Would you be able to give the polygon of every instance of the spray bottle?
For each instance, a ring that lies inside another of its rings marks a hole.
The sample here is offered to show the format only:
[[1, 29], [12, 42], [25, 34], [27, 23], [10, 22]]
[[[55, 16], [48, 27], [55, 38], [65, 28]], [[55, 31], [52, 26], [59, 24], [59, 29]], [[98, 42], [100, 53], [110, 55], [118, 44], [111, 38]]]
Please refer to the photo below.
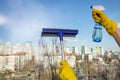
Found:
[[[99, 23], [95, 23], [93, 32], [92, 37], [93, 41], [96, 42], [101, 42], [102, 40], [102, 27]], [[92, 9], [101, 10], [105, 10], [103, 6], [91, 6]], [[99, 16], [99, 15], [98, 14], [98, 16]]]

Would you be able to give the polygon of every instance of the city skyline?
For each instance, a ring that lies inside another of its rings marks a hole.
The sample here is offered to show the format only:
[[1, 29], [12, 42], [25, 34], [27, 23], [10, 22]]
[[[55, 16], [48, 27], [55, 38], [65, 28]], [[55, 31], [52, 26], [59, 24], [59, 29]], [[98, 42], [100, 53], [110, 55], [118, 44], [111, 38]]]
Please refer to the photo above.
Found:
[[104, 28], [103, 29], [103, 38], [102, 42], [97, 44], [92, 41], [92, 34], [94, 23], [94, 19], [93, 21], [90, 7], [92, 5], [102, 5], [105, 7], [105, 11], [104, 11], [107, 15], [109, 17], [114, 20], [118, 22], [120, 22], [120, 16], [119, 18], [120, 10], [119, 11], [120, 4], [119, 6], [120, 1], [118, 0], [113, 0], [115, 1], [110, 4], [109, 1], [100, 0], [102, 1], [94, 0], [90, 0], [86, 1], [82, 0], [83, 1], [75, 0], [77, 1], [71, 0], [70, 1], [64, 0], [50, 0], [52, 1], [44, 0], [0, 0], [0, 42], [2, 43], [7, 42], [16, 43], [18, 42], [23, 43], [28, 42], [32, 42], [32, 44], [38, 44], [39, 38], [40, 40], [41, 32], [42, 28], [63, 28], [74, 29], [78, 29], [79, 31], [78, 35], [74, 38], [64, 38], [72, 41], [65, 43], [69, 46], [75, 46], [79, 47], [83, 45], [86, 45], [91, 48], [92, 47], [94, 47], [98, 45], [102, 46], [106, 50], [113, 50], [117, 51], [120, 50], [119, 46], [117, 44], [113, 38], [106, 32]]
[[[53, 47], [48, 46], [44, 47], [44, 51], [40, 49], [40, 46], [35, 46], [33, 47], [30, 43], [22, 44], [19, 43], [15, 44], [10, 44], [9, 42], [5, 44], [0, 44], [0, 57], [1, 61], [0, 62], [0, 68], [1, 74], [5, 74], [4, 75], [0, 77], [0, 79], [4, 80], [11, 79], [11, 80], [15, 79], [20, 79], [24, 80], [26, 79], [30, 79], [28, 75], [31, 74], [32, 79], [39, 79], [39, 71], [41, 71], [47, 80], [48, 79], [53, 80], [53, 78], [51, 78], [51, 76], [53, 77], [54, 75], [50, 75], [50, 77], [50, 79], [48, 73], [45, 72], [47, 71], [51, 73], [49, 74], [51, 74], [52, 70], [56, 71], [55, 74], [59, 74], [59, 72], [58, 72], [61, 59], [61, 54], [56, 52], [52, 54], [53, 50], [52, 48], [51, 51], [48, 50]], [[91, 75], [95, 76], [95, 77], [96, 80], [100, 77], [98, 75], [105, 73], [102, 71], [106, 71], [108, 77], [105, 77], [108, 79], [115, 79], [115, 80], [119, 79], [119, 76], [117, 76], [119, 69], [120, 56], [120, 52], [119, 51], [117, 55], [116, 53], [118, 52], [110, 51], [106, 51], [105, 54], [101, 54], [102, 48], [101, 47], [97, 47], [96, 54], [94, 54], [88, 53], [87, 48], [88, 47], [83, 46], [83, 53], [81, 54], [76, 55], [77, 51], [74, 46], [72, 49], [72, 53], [66, 52], [65, 55], [65, 60], [68, 62], [69, 66], [73, 68], [74, 72], [76, 72], [76, 74], [75, 74], [79, 80], [79, 77], [85, 78], [85, 76], [88, 72], [87, 73], [86, 70], [90, 72], [89, 73], [89, 75]], [[105, 79], [104, 77], [101, 76], [102, 80]], [[95, 74], [91, 73], [90, 70]], [[90, 77], [90, 79], [93, 78], [94, 78], [94, 77]], [[114, 78], [113, 76], [111, 77], [111, 75], [114, 75]], [[54, 79], [56, 80], [58, 80], [59, 79]], [[54, 47], [55, 49], [57, 48], [55, 47]], [[95, 70], [97, 72], [94, 72]], [[34, 47], [34, 51], [33, 49]], [[68, 49], [67, 51], [69, 51]], [[42, 69], [41, 67], [42, 65]], [[85, 71], [83, 71], [84, 69]], [[108, 75], [109, 73], [109, 77]], [[47, 75], [48, 77], [46, 77]], [[88, 76], [87, 78], [89, 78]], [[43, 78], [42, 80], [44, 80]], [[99, 48], [101, 49], [98, 49]], [[73, 54], [74, 53], [76, 54]], [[40, 77], [41, 79], [41, 76]]]
[[[43, 45], [45, 46], [41, 45], [33, 46], [32, 44], [28, 43], [23, 44], [19, 43], [14, 44], [9, 42], [5, 43], [1, 43], [0, 46], [0, 53], [3, 54], [7, 54], [5, 55], [10, 54], [10, 55], [12, 54], [16, 54], [20, 52], [26, 53], [26, 50], [28, 50], [28, 51], [33, 53], [35, 55], [40, 54], [38, 53], [42, 53], [38, 51], [42, 51], [43, 55], [46, 51], [46, 49], [49, 53], [50, 54], [54, 54], [52, 53], [59, 54], [61, 53], [60, 49], [61, 51], [60, 45]], [[98, 46], [89, 48], [88, 46], [83, 45], [80, 47], [74, 46], [68, 47], [70, 46], [64, 46], [64, 53], [79, 55], [84, 54], [99, 55], [104, 55], [105, 52], [108, 51], [106, 52], [111, 51], [117, 53], [119, 53], [120, 51], [110, 50], [103, 50], [105, 49], [101, 46]], [[115, 55], [117, 55], [116, 53]], [[30, 49], [27, 49], [28, 48]]]

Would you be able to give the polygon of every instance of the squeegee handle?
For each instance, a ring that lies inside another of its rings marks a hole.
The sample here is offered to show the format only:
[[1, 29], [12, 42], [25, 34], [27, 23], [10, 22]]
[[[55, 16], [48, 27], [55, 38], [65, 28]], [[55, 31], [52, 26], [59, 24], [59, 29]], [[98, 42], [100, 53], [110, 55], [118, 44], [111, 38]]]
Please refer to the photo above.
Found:
[[63, 33], [61, 31], [59, 34], [60, 41], [61, 53], [62, 60], [65, 60], [64, 50], [63, 37]]

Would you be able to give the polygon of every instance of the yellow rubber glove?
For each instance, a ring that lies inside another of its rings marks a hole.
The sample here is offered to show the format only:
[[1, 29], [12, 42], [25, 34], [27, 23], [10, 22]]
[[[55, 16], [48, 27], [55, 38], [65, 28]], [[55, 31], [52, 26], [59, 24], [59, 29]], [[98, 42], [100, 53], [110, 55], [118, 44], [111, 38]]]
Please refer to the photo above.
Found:
[[66, 60], [62, 60], [60, 63], [60, 67], [59, 71], [60, 71], [59, 75], [61, 80], [77, 80], [77, 79], [73, 70], [69, 65]]
[[110, 19], [105, 15], [103, 11], [99, 10], [97, 10], [93, 9], [92, 12], [92, 16], [95, 22], [96, 22], [100, 24], [106, 29], [109, 34], [113, 36], [113, 33], [114, 35], [116, 28], [117, 30], [117, 25], [118, 23]]

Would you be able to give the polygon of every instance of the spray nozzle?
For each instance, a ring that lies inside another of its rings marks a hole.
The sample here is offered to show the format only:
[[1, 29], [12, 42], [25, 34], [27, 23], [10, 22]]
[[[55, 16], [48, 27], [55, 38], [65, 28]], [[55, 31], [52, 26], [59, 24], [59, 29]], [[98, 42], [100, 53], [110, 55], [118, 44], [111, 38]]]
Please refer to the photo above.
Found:
[[92, 9], [101, 10], [105, 10], [105, 8], [101, 5], [97, 5], [99, 6], [91, 6]]

